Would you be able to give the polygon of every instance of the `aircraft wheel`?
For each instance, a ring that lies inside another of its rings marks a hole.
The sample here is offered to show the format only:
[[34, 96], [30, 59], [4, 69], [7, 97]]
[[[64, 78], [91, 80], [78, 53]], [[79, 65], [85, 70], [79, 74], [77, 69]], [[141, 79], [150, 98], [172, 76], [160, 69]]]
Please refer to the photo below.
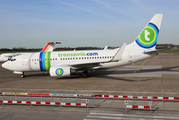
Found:
[[24, 78], [26, 76], [23, 74], [22, 73], [21, 78]]
[[85, 79], [88, 75], [88, 71], [86, 69], [82, 74], [82, 75]]

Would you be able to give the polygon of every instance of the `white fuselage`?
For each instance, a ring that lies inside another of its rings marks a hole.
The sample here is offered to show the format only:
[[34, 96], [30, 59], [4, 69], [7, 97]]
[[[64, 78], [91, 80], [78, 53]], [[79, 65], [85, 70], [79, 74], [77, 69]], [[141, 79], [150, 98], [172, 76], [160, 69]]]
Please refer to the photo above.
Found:
[[49, 67], [58, 66], [59, 66], [79, 64], [91, 63], [100, 62], [100, 64], [99, 65], [89, 69], [108, 68], [109, 68], [121, 66], [129, 64], [143, 60], [151, 57], [155, 55], [156, 54], [145, 54], [143, 53], [144, 51], [140, 49], [139, 50], [135, 49], [136, 50], [129, 49], [125, 49], [123, 53], [122, 58], [117, 62], [106, 62], [112, 59], [116, 53], [118, 49], [113, 49], [115, 50], [100, 50], [80, 51], [69, 51], [51, 52], [47, 52], [29, 53], [25, 53], [19, 56], [14, 57], [9, 61], [8, 61], [2, 65], [5, 68], [14, 71], [22, 72], [29, 71], [47, 71], [51, 68]]

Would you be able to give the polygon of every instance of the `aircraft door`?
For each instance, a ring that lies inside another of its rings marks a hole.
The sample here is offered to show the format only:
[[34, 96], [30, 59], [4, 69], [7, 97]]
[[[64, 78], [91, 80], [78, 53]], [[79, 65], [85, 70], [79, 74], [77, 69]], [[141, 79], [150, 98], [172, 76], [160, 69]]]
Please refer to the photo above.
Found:
[[134, 53], [130, 52], [128, 54], [128, 60], [129, 62], [133, 62], [133, 54]]
[[28, 66], [28, 56], [27, 55], [23, 55], [22, 58], [22, 65], [24, 66]]

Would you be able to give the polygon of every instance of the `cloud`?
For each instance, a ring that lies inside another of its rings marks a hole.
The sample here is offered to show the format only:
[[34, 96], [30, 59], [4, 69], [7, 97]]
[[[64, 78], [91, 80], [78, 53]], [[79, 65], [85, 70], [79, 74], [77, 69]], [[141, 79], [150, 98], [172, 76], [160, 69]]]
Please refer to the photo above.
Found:
[[122, 10], [118, 9], [115, 8], [106, 3], [103, 2], [99, 0], [92, 0], [95, 2], [109, 9], [117, 12], [123, 15], [128, 17], [129, 18], [135, 18], [133, 16], [126, 12]]
[[110, 16], [96, 12], [91, 10], [87, 9], [84, 8], [70, 3], [64, 2], [60, 0], [57, 0], [61, 3], [75, 8], [80, 9], [84, 11], [90, 12], [91, 13], [96, 14], [100, 16], [106, 17], [112, 19], [116, 18], [111, 16]]
[[57, 12], [51, 11], [47, 9], [45, 9], [32, 5], [21, 2], [20, 1], [12, 0], [14, 2], [22, 4], [33, 8], [38, 9], [42, 11], [51, 12], [49, 13], [59, 14]]

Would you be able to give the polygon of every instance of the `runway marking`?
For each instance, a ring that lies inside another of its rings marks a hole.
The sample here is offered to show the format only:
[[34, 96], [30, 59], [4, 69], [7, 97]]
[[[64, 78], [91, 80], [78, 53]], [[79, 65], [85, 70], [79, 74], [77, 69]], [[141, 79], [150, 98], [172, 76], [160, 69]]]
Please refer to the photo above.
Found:
[[136, 73], [138, 69], [139, 69], [150, 59], [148, 59], [144, 61], [144, 63], [135, 70], [134, 73]]
[[119, 114], [105, 113], [89, 113], [89, 115], [85, 116], [87, 117], [82, 120], [88, 120], [92, 119], [90, 120], [99, 119], [131, 119], [133, 120], [146, 119], [158, 120], [165, 119], [179, 119], [179, 117], [173, 116], [148, 116], [144, 115], [146, 116], [141, 115], [137, 115], [125, 114]]

